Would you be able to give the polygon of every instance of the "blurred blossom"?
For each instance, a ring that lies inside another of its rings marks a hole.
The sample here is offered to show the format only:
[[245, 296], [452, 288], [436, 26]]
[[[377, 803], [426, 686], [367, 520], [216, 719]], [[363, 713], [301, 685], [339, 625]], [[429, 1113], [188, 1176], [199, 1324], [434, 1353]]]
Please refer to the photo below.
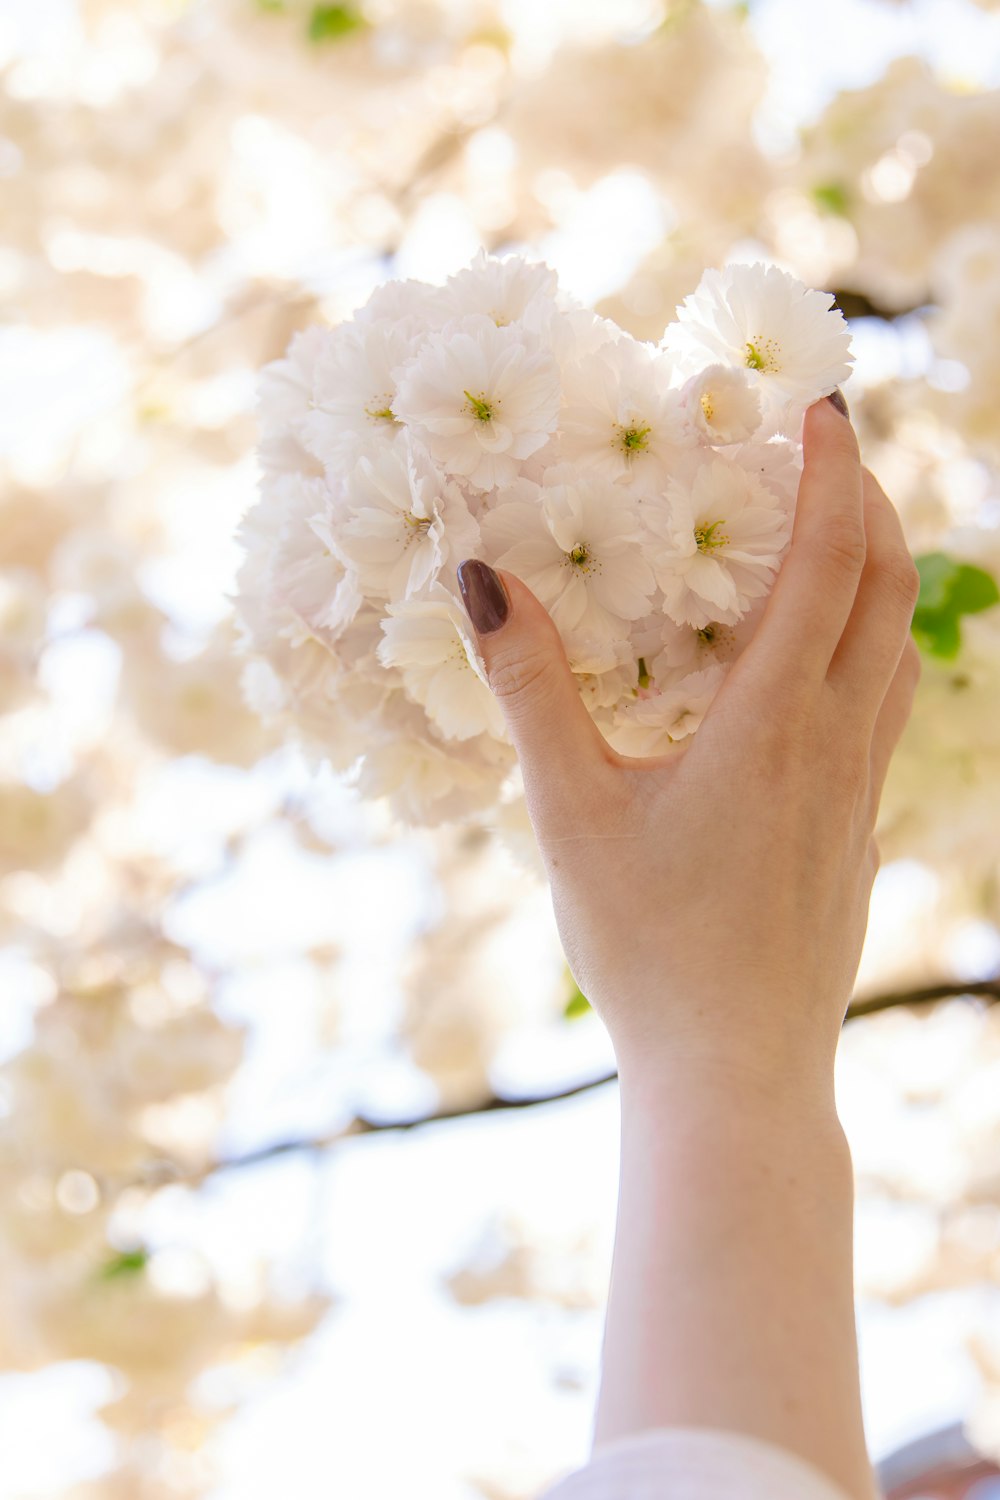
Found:
[[[322, 1461], [350, 1492], [349, 1430], [357, 1430], [369, 1479], [396, 1387], [418, 1433], [446, 1408], [444, 1349], [491, 1422], [526, 1388], [536, 1409], [531, 1454], [494, 1445], [468, 1462], [448, 1442], [407, 1457], [406, 1484], [418, 1493], [528, 1494], [571, 1460], [591, 1417], [581, 1343], [605, 1293], [611, 1221], [595, 1234], [594, 1165], [611, 1137], [599, 1103], [513, 1113], [551, 1117], [561, 1153], [543, 1173], [528, 1120], [407, 1135], [279, 1161], [267, 1172], [213, 1173], [219, 1156], [299, 1130], [332, 1133], [357, 1109], [471, 1108], [499, 1083], [544, 1088], [560, 1068], [597, 1072], [608, 1063], [595, 1018], [566, 1022], [567, 976], [511, 749], [442, 763], [394, 669], [389, 714], [417, 748], [404, 766], [388, 744], [350, 792], [372, 698], [352, 657], [332, 651], [339, 576], [318, 578], [309, 618], [233, 620], [237, 577], [278, 599], [299, 562], [295, 525], [278, 534], [254, 506], [291, 469], [324, 473], [285, 419], [308, 412], [318, 323], [337, 323], [393, 276], [440, 281], [482, 247], [540, 256], [601, 315], [654, 344], [708, 265], [760, 259], [840, 296], [858, 359], [846, 390], [865, 457], [900, 511], [909, 544], [1000, 575], [1000, 177], [997, 3], [835, 6], [824, 20], [838, 35], [803, 48], [804, 7], [672, 0], [382, 0], [320, 8], [308, 0], [18, 0], [0, 12], [0, 974], [0, 1357], [17, 1439], [4, 1454], [11, 1492], [116, 1500], [231, 1495], [236, 1472], [273, 1492], [259, 1437], [287, 1423], [267, 1462], [308, 1495], [317, 1451], [286, 1435], [342, 1429]], [[892, 1010], [844, 1028], [837, 1096], [856, 1162], [860, 1291], [897, 1309], [978, 1287], [982, 1303], [968, 1338], [982, 1392], [971, 1414], [977, 1442], [1000, 1454], [1000, 1312], [1000, 1009], [959, 1002]], [[859, 985], [866, 992], [995, 970], [1000, 918], [1000, 608], [962, 617], [958, 655], [926, 658], [915, 707], [886, 784], [879, 829], [883, 858]], [[460, 779], [462, 804], [440, 796], [441, 827], [407, 835], [395, 816]], [[416, 1309], [418, 1275], [433, 1286], [408, 1369], [392, 1287]], [[870, 1400], [922, 1407], [901, 1358]], [[486, 1345], [498, 1297], [520, 1301], [530, 1322]], [[261, 366], [282, 386], [279, 432], [255, 403]], [[494, 1387], [466, 1378], [469, 1328]], [[358, 617], [359, 657], [381, 636], [372, 611]], [[353, 1265], [375, 1278], [375, 1292], [340, 1293]], [[269, 657], [247, 665], [235, 651], [239, 628]], [[538, 1347], [537, 1385], [525, 1385], [524, 1349]], [[499, 771], [509, 775], [505, 801], [488, 817]], [[286, 742], [298, 714], [310, 743]], [[25, 1436], [42, 1409], [46, 1438]]]

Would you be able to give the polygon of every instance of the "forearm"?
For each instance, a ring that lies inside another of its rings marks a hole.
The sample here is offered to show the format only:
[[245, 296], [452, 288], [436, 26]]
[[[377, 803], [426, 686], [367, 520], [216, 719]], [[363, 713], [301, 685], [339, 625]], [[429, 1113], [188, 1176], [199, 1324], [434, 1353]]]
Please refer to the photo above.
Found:
[[648, 1065], [621, 1071], [621, 1169], [617, 1229], [605, 1331], [602, 1380], [595, 1420], [594, 1449], [627, 1434], [658, 1426], [705, 1426], [733, 1429], [783, 1445], [816, 1465], [858, 1500], [877, 1495], [866, 1450], [861, 1413], [853, 1293], [853, 1178], [850, 1154], [829, 1090], [784, 1089], [701, 1068], [661, 1069]]

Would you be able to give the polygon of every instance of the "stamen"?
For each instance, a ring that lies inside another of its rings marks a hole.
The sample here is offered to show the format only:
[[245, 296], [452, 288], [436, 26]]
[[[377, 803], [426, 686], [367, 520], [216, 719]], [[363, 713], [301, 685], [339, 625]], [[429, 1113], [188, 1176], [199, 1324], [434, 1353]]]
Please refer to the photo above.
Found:
[[628, 456], [634, 453], [646, 450], [649, 445], [648, 440], [652, 429], [648, 426], [634, 426], [626, 429], [618, 423], [618, 437], [614, 446], [618, 446]]
[[780, 369], [781, 346], [775, 340], [766, 338], [761, 334], [756, 334], [753, 341], [748, 341], [745, 346], [745, 363], [747, 367], [766, 373], [777, 373]]
[[718, 622], [711, 622], [696, 631], [697, 637], [703, 645], [713, 649], [722, 649], [732, 645], [735, 638], [735, 633], [731, 627], [723, 625]]
[[696, 527], [694, 533], [697, 546], [700, 551], [705, 552], [728, 544], [730, 539], [727, 535], [723, 534], [716, 535], [717, 528], [724, 524], [721, 518], [707, 526]]
[[477, 419], [483, 422], [492, 421], [493, 407], [481, 394], [478, 398], [465, 389], [463, 393], [466, 397]]
[[379, 398], [384, 403], [380, 406], [373, 404], [365, 408], [366, 415], [373, 421], [399, 424], [399, 420], [391, 409], [391, 401], [392, 397], [389, 392]]

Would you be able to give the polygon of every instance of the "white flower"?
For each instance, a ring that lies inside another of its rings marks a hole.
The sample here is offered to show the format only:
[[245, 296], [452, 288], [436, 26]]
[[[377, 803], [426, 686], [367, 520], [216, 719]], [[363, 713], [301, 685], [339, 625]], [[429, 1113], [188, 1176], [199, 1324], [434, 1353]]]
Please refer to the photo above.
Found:
[[304, 446], [334, 474], [346, 473], [363, 454], [372, 454], [401, 436], [402, 429], [396, 407], [396, 374], [415, 353], [425, 335], [421, 319], [405, 317], [399, 320], [343, 324], [328, 335], [316, 361], [312, 392], [312, 408], [297, 424]]
[[487, 810], [497, 801], [502, 780], [515, 761], [513, 749], [484, 736], [473, 740], [444, 742], [438, 741], [424, 711], [410, 700], [394, 698], [391, 713], [386, 716], [384, 738], [369, 747], [356, 773], [356, 784], [363, 798], [386, 797], [394, 816], [409, 824], [432, 827], [448, 821], [462, 820]]
[[556, 427], [559, 403], [559, 369], [554, 359], [538, 340], [516, 324], [501, 328], [485, 315], [474, 315], [452, 322], [429, 340], [401, 377], [393, 410], [414, 429], [446, 472], [463, 476], [474, 489], [487, 490], [512, 481], [518, 474], [518, 463], [542, 447]]
[[660, 650], [653, 652], [646, 658], [649, 677], [656, 688], [664, 690], [690, 674], [704, 670], [713, 663], [720, 662], [728, 665], [740, 655], [751, 639], [759, 622], [766, 600], [760, 599], [752, 602], [748, 612], [732, 625], [713, 620], [700, 627], [678, 626], [666, 620]]
[[697, 729], [726, 676], [727, 668], [717, 663], [689, 675], [663, 692], [649, 692], [616, 710], [610, 743], [623, 754], [638, 755], [656, 755], [662, 753], [673, 743], [688, 736]]
[[332, 495], [324, 480], [296, 474], [266, 477], [263, 499], [245, 515], [237, 534], [249, 554], [238, 575], [240, 617], [254, 638], [255, 649], [266, 649], [270, 641], [283, 637], [296, 645], [315, 634], [330, 645], [356, 616], [362, 598], [354, 572], [333, 552], [326, 531]]
[[426, 596], [390, 603], [382, 627], [385, 638], [376, 651], [382, 665], [400, 668], [407, 691], [424, 708], [430, 720], [446, 739], [464, 740], [485, 732], [501, 739], [506, 736], [505, 722], [499, 705], [486, 680], [464, 610], [455, 597], [439, 583], [431, 586]]
[[499, 328], [523, 320], [530, 307], [534, 325], [539, 328], [548, 322], [557, 311], [556, 299], [557, 277], [555, 271], [543, 263], [529, 262], [517, 254], [499, 258], [481, 249], [470, 265], [449, 277], [441, 295], [445, 318], [454, 319], [473, 314], [487, 315]]
[[699, 464], [691, 482], [670, 481], [664, 504], [647, 503], [642, 514], [651, 531], [667, 544], [653, 550], [652, 561], [667, 613], [677, 624], [701, 627], [713, 622], [733, 624], [746, 612], [752, 600], [766, 594], [791, 531], [791, 519], [774, 494], [739, 465], [717, 455]]
[[437, 577], [445, 563], [456, 563], [478, 551], [479, 529], [457, 484], [440, 475], [421, 446], [408, 440], [362, 460], [343, 483], [341, 503], [331, 515], [330, 545], [355, 567], [360, 587], [368, 596], [398, 599], [413, 595]]
[[773, 493], [787, 510], [794, 511], [803, 464], [801, 447], [782, 439], [773, 439], [767, 442], [755, 441], [743, 444], [727, 452], [726, 457], [739, 464]]
[[545, 305], [537, 301], [527, 307], [523, 321], [533, 332], [537, 321], [539, 331], [561, 367], [584, 358], [596, 350], [630, 337], [612, 320], [600, 316], [592, 310], [572, 303], [561, 291], [557, 303], [559, 315], [546, 321], [540, 317]]
[[445, 317], [442, 301], [443, 293], [442, 288], [415, 278], [389, 280], [376, 287], [365, 304], [352, 314], [352, 322], [357, 325], [377, 323], [393, 324], [406, 321], [412, 329], [419, 328], [426, 332], [439, 325]]
[[622, 681], [622, 692], [634, 683], [636, 675], [636, 658], [632, 643], [626, 636], [609, 640], [596, 636], [588, 638], [577, 632], [570, 640], [567, 647], [567, 657], [572, 671], [580, 676], [594, 677], [601, 676], [601, 696], [611, 692], [613, 682]]
[[[647, 614], [656, 581], [644, 556], [636, 514], [621, 487], [582, 478], [573, 482], [562, 465], [553, 473], [558, 481], [538, 488], [525, 480], [501, 496], [496, 506], [481, 518], [482, 540], [490, 562], [519, 576], [547, 608], [570, 649], [590, 658], [596, 646], [627, 638], [629, 623]], [[608, 667], [616, 664], [613, 652]]]
[[[347, 323], [296, 334], [285, 357], [264, 368], [259, 389], [261, 498], [240, 526], [247, 553], [235, 594], [246, 701], [279, 733], [294, 738], [314, 769], [326, 761], [406, 821], [427, 826], [486, 813], [499, 827], [505, 798], [517, 791], [518, 761], [457, 589], [455, 566], [475, 556], [521, 577], [554, 618], [581, 698], [601, 734], [624, 755], [680, 754], [736, 660], [751, 643], [788, 544], [802, 469], [801, 427], [806, 407], [850, 375], [849, 333], [831, 298], [773, 267], [737, 265], [706, 273], [657, 347], [637, 339], [565, 294], [547, 265], [482, 252], [442, 287], [411, 280], [381, 284]], [[222, 691], [213, 724], [226, 719]]]
[[256, 393], [258, 430], [262, 437], [278, 436], [287, 423], [298, 421], [310, 409], [310, 396], [317, 362], [330, 338], [330, 330], [315, 325], [294, 333], [284, 356], [263, 366], [259, 374]]
[[259, 438], [258, 455], [264, 471], [285, 472], [300, 471], [322, 473], [322, 466], [303, 445], [299, 437], [302, 421], [310, 414], [316, 363], [330, 336], [329, 331], [317, 325], [294, 333], [284, 357], [266, 364], [259, 373], [256, 395], [256, 415]]
[[794, 277], [774, 266], [734, 264], [721, 270], [707, 269], [695, 291], [677, 309], [678, 320], [666, 329], [661, 346], [676, 356], [686, 374], [694, 373], [707, 362], [720, 362], [748, 370], [772, 403], [793, 400], [809, 403], [844, 382], [851, 373], [850, 332], [840, 311], [832, 308], [833, 294], [807, 288]]
[[630, 696], [636, 687], [637, 677], [637, 663], [630, 657], [628, 663], [599, 671], [581, 671], [579, 664], [571, 660], [571, 664], [576, 674], [576, 684], [586, 706], [592, 713], [596, 710], [611, 708]]
[[703, 442], [714, 445], [741, 443], [752, 437], [761, 425], [762, 409], [760, 396], [746, 372], [716, 362], [689, 379], [681, 393], [681, 400], [688, 420]]
[[670, 388], [672, 368], [668, 360], [649, 346], [626, 337], [602, 345], [564, 371], [564, 405], [560, 420], [560, 458], [582, 466], [592, 475], [633, 482], [648, 488], [661, 487], [667, 478], [678, 446], [690, 441], [685, 435], [678, 392]]

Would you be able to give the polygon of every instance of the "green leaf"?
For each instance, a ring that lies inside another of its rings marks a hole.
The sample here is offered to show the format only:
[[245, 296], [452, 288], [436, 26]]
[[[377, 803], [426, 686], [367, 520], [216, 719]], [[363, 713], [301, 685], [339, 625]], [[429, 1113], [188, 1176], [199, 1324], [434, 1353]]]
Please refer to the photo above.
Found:
[[957, 614], [978, 613], [1000, 602], [1000, 589], [992, 576], [984, 570], [968, 564], [961, 564], [955, 570], [952, 583], [949, 604]]
[[959, 562], [940, 551], [919, 556], [915, 560], [920, 578], [920, 589], [912, 625], [912, 632], [920, 648], [928, 654], [947, 660], [955, 659], [961, 647], [961, 616], [980, 612], [1000, 603], [1000, 590], [990, 573], [973, 565]]
[[812, 196], [817, 205], [831, 213], [846, 217], [849, 212], [850, 201], [848, 191], [844, 184], [837, 181], [831, 181], [823, 183], [815, 184], [811, 190]]
[[571, 1020], [590, 1013], [592, 1009], [589, 1002], [574, 982], [571, 995], [564, 1008], [563, 1017]]
[[256, 5], [259, 10], [269, 13], [285, 13], [287, 10], [286, 0], [255, 0]]
[[956, 565], [952, 559], [940, 552], [916, 556], [915, 561], [920, 579], [920, 589], [916, 609], [921, 610], [939, 610], [948, 606]]
[[366, 26], [365, 18], [354, 5], [344, 4], [319, 4], [314, 7], [311, 13], [308, 26], [308, 38], [315, 43], [341, 40]]
[[134, 1250], [122, 1252], [114, 1256], [101, 1267], [98, 1273], [98, 1279], [104, 1281], [125, 1279], [142, 1273], [146, 1268], [149, 1258], [148, 1251], [141, 1247]]
[[915, 611], [911, 629], [918, 647], [928, 654], [951, 661], [957, 656], [961, 643], [961, 635], [958, 615], [943, 611]]

